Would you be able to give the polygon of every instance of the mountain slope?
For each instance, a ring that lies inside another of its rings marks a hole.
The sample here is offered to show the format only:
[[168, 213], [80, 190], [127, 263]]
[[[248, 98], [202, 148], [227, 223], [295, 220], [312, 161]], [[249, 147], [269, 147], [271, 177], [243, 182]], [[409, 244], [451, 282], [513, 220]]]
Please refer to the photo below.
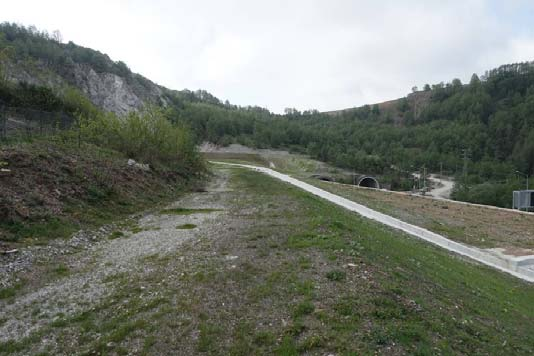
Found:
[[4, 75], [10, 82], [23, 82], [36, 85], [50, 87], [60, 91], [69, 86], [75, 87], [82, 91], [95, 105], [107, 111], [122, 114], [142, 108], [146, 103], [166, 104], [169, 100], [170, 91], [156, 84], [142, 76], [134, 73], [121, 61], [114, 62], [106, 55], [94, 50], [76, 45], [71, 42], [64, 44], [45, 32], [40, 32], [31, 27], [27, 28], [13, 24], [3, 23], [0, 27], [0, 48], [9, 49], [3, 59]]

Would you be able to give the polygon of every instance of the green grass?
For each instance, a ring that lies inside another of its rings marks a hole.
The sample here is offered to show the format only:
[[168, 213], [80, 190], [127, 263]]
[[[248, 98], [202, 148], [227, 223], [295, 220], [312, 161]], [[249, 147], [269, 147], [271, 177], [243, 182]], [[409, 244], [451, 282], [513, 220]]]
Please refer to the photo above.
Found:
[[176, 229], [194, 229], [198, 226], [197, 225], [193, 224], [186, 223], [188, 224], [184, 224], [176, 226]]
[[329, 280], [338, 282], [344, 280], [346, 277], [346, 272], [344, 271], [338, 270], [334, 270], [326, 273], [326, 276]]
[[217, 350], [217, 340], [219, 336], [220, 336], [222, 332], [222, 328], [220, 326], [208, 323], [209, 322], [204, 322], [199, 326], [200, 333], [198, 341], [198, 352], [213, 352]]
[[313, 303], [309, 301], [303, 301], [296, 306], [293, 313], [293, 317], [296, 318], [313, 313], [315, 309], [315, 307]]
[[171, 215], [186, 215], [201, 214], [210, 213], [214, 212], [221, 211], [220, 209], [201, 209], [179, 208], [173, 208], [171, 209], [164, 209], [160, 211], [160, 214]]
[[58, 264], [51, 270], [53, 274], [54, 275], [58, 277], [64, 277], [70, 274], [70, 271], [68, 267], [64, 264]]
[[0, 231], [3, 230], [7, 232], [5, 240], [10, 241], [18, 241], [23, 239], [29, 244], [44, 244], [48, 243], [48, 240], [55, 238], [65, 238], [76, 232], [78, 226], [74, 222], [61, 218], [52, 217], [41, 221], [29, 222], [0, 222]]
[[25, 285], [25, 281], [20, 281], [9, 287], [1, 288], [0, 289], [0, 300], [2, 299], [6, 299], [14, 297], [21, 288]]
[[[337, 298], [329, 310], [314, 314], [327, 325], [321, 332], [340, 353], [361, 350], [378, 350], [388, 345], [396, 344], [408, 353], [453, 353], [528, 354], [534, 351], [534, 336], [526, 330], [534, 329], [534, 288], [528, 284], [487, 267], [464, 261], [440, 249], [365, 219], [297, 189], [252, 172], [238, 172], [240, 179], [246, 182], [246, 186], [261, 196], [256, 200], [285, 195], [300, 202], [300, 207], [306, 207], [306, 214], [300, 218], [305, 221], [288, 236], [285, 247], [297, 254], [301, 251], [322, 251], [327, 256], [335, 257], [332, 262], [338, 259], [353, 259], [372, 271], [373, 287], [353, 291], [343, 282]], [[291, 354], [296, 348], [322, 344], [317, 339], [300, 345], [296, 338], [289, 341], [286, 337], [278, 351]], [[326, 275], [329, 281], [345, 281], [347, 272], [333, 268]], [[309, 259], [301, 256], [297, 263], [304, 272], [309, 268]], [[274, 283], [269, 289], [276, 290], [280, 284]], [[302, 311], [299, 307], [294, 313], [300, 316]], [[365, 332], [365, 324], [373, 326]], [[354, 339], [355, 332], [363, 337]], [[366, 284], [365, 278], [359, 283]]]
[[114, 231], [109, 235], [108, 239], [113, 240], [113, 239], [117, 239], [124, 236], [124, 233], [121, 231]]

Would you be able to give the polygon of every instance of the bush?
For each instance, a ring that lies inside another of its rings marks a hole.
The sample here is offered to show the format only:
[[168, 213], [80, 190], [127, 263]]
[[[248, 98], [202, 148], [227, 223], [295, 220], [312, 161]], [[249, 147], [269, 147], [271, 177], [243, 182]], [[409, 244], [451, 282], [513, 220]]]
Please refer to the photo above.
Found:
[[162, 168], [175, 170], [185, 175], [194, 173], [203, 172], [205, 168], [188, 129], [178, 124], [173, 124], [167, 119], [164, 111], [159, 108], [149, 107], [141, 112], [132, 112], [123, 118], [110, 113], [102, 114], [92, 119], [86, 119], [80, 115], [79, 133], [82, 139], [104, 147], [110, 148], [120, 152], [126, 156], [140, 162], [147, 163], [157, 169]]

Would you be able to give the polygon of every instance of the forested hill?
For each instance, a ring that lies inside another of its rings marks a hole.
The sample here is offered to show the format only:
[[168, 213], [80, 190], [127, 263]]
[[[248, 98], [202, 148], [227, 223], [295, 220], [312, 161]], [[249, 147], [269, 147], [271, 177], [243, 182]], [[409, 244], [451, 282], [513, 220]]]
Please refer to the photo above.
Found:
[[286, 115], [271, 115], [261, 112], [249, 113], [221, 108], [198, 108], [181, 116], [193, 126], [199, 138], [224, 144], [236, 141], [250, 146], [284, 148], [307, 153], [318, 159], [358, 171], [389, 176], [397, 187], [409, 187], [409, 178], [402, 173], [416, 171], [425, 166], [429, 171], [439, 172], [442, 168], [446, 174], [455, 175], [459, 183], [453, 197], [458, 199], [501, 206], [511, 206], [511, 190], [525, 187], [523, 174], [534, 174], [534, 63], [521, 63], [502, 66], [486, 73], [480, 78], [475, 74], [467, 85], [456, 79], [447, 84], [426, 85], [424, 89], [387, 105], [373, 105], [339, 112], [335, 114], [310, 111], [287, 110]]
[[[112, 61], [106, 54], [71, 43], [63, 44], [59, 33], [50, 34], [14, 24], [0, 24], [0, 99], [18, 105], [50, 109], [50, 103], [58, 102], [75, 112], [76, 105], [65, 105], [65, 93], [76, 91], [82, 93], [99, 108], [121, 114], [152, 103], [164, 106], [170, 122], [190, 125], [198, 142], [209, 141], [223, 145], [236, 142], [255, 147], [283, 148], [309, 154], [315, 158], [364, 173], [380, 174], [389, 179], [394, 188], [410, 188], [410, 176], [406, 173], [419, 170], [424, 166], [431, 171], [455, 175], [459, 183], [453, 197], [458, 199], [510, 207], [512, 190], [524, 186], [524, 176], [515, 172], [532, 175], [534, 171], [534, 64], [530, 63], [504, 65], [479, 77], [475, 74], [467, 85], [456, 79], [446, 84], [426, 85], [403, 98], [385, 103], [331, 113], [288, 109], [284, 115], [271, 114], [268, 110], [254, 106], [240, 107], [221, 101], [205, 91], [174, 91], [159, 86], [138, 74], [132, 73], [125, 63]], [[39, 86], [14, 85], [23, 82]]]

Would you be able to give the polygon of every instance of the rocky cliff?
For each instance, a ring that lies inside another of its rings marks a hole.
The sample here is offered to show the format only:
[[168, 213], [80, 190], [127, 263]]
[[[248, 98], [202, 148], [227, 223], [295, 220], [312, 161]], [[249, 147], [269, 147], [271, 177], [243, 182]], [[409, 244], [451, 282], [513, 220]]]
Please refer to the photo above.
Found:
[[98, 72], [87, 64], [74, 63], [58, 68], [52, 68], [40, 60], [9, 63], [8, 68], [8, 80], [15, 82], [26, 82], [32, 84], [50, 87], [60, 91], [67, 86], [74, 86], [84, 93], [94, 104], [103, 109], [121, 115], [125, 114], [133, 110], [138, 110], [148, 103], [167, 103], [168, 99], [165, 93], [166, 89], [136, 74], [124, 77], [108, 72]]

